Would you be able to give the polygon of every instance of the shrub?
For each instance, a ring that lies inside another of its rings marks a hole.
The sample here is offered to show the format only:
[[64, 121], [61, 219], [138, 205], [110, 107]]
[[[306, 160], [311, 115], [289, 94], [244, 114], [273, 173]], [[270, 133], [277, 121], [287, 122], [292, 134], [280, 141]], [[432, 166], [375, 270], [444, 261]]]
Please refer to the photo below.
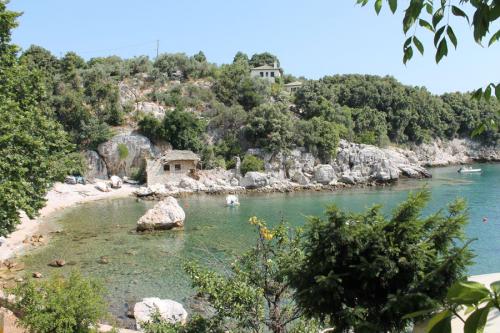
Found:
[[245, 155], [240, 167], [241, 172], [244, 176], [247, 172], [254, 171], [260, 171], [264, 170], [264, 161], [261, 159], [253, 155]]
[[129, 154], [129, 151], [126, 145], [122, 143], [118, 144], [118, 147], [117, 147], [120, 160], [123, 160], [127, 158]]
[[463, 229], [468, 219], [463, 201], [457, 201], [449, 205], [447, 212], [441, 210], [427, 217], [421, 217], [422, 211], [430, 199], [430, 192], [423, 191], [412, 195], [395, 210], [389, 219], [382, 212], [380, 206], [376, 206], [361, 214], [346, 213], [333, 206], [327, 209], [327, 221], [317, 217], [311, 218], [304, 240], [304, 260], [297, 265], [290, 277], [292, 285], [297, 290], [295, 299], [308, 316], [324, 318], [329, 317], [338, 332], [402, 332], [411, 321], [404, 316], [409, 313], [442, 305], [448, 287], [465, 276], [467, 267], [470, 263], [471, 253], [463, 242]]
[[31, 332], [44, 333], [87, 333], [92, 332], [90, 327], [96, 325], [106, 314], [106, 304], [104, 300], [104, 287], [93, 279], [84, 278], [79, 272], [73, 272], [66, 278], [56, 275], [45, 281], [37, 282], [29, 280], [17, 286], [12, 292], [19, 301], [16, 305], [23, 315], [19, 320], [20, 325]]

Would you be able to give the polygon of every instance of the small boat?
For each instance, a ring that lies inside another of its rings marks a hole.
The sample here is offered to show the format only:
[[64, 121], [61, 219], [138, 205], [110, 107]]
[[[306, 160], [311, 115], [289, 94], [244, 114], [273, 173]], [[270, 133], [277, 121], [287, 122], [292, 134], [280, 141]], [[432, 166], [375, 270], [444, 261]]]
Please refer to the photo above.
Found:
[[238, 197], [235, 195], [230, 195], [226, 196], [226, 205], [229, 206], [238, 206], [240, 205]]
[[456, 172], [461, 173], [481, 173], [482, 171], [482, 169], [476, 168], [478, 169], [474, 169], [471, 167], [462, 167]]

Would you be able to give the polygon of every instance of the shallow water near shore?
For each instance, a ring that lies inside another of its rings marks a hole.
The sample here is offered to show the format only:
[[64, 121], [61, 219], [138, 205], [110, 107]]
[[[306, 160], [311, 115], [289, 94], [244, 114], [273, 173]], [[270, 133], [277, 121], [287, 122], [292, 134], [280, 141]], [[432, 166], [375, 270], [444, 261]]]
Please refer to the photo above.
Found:
[[[303, 225], [309, 215], [322, 215], [326, 206], [333, 203], [347, 210], [361, 211], [375, 204], [384, 204], [384, 212], [388, 213], [411, 192], [425, 186], [432, 190], [432, 199], [425, 213], [435, 212], [457, 197], [467, 198], [471, 220], [467, 228], [467, 237], [478, 238], [472, 246], [477, 256], [475, 263], [470, 269], [470, 275], [500, 272], [500, 164], [479, 164], [484, 173], [463, 175], [456, 173], [457, 167], [432, 169], [433, 180], [405, 180], [396, 185], [383, 187], [344, 190], [335, 192], [303, 192], [287, 194], [256, 194], [240, 196], [241, 207], [229, 208], [224, 206], [224, 197], [203, 195], [193, 196], [178, 200], [186, 212], [185, 230], [142, 234], [135, 233], [135, 223], [154, 202], [144, 202], [131, 198], [102, 201], [81, 205], [64, 211], [50, 217], [50, 223], [62, 228], [63, 232], [53, 235], [49, 244], [42, 248], [32, 251], [22, 259], [30, 272], [39, 271], [47, 275], [54, 271], [67, 272], [76, 267], [85, 274], [101, 278], [108, 288], [112, 313], [123, 320], [128, 305], [144, 297], [157, 297], [173, 299], [186, 304], [192, 292], [189, 280], [183, 272], [182, 264], [188, 260], [194, 259], [212, 267], [219, 267], [233, 256], [239, 254], [253, 244], [254, 230], [247, 222], [249, 217], [256, 215], [273, 225], [284, 219], [294, 226]], [[62, 268], [51, 268], [47, 264], [55, 258], [63, 258], [68, 264]], [[483, 222], [483, 216], [488, 218], [487, 224]], [[109, 262], [104, 265], [101, 258]]]

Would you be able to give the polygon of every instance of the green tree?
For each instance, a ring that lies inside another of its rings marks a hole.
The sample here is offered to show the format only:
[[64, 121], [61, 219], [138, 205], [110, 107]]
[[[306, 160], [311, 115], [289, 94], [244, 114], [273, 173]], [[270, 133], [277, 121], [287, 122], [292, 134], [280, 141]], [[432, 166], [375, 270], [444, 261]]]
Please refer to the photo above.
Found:
[[56, 275], [45, 281], [39, 282], [30, 279], [22, 283], [12, 290], [18, 301], [15, 306], [22, 315], [19, 319], [20, 325], [31, 332], [44, 333], [90, 333], [98, 323], [106, 314], [106, 303], [104, 299], [104, 289], [101, 284], [92, 279], [85, 278], [79, 273], [73, 272], [66, 278]]
[[240, 169], [241, 172], [243, 176], [244, 175], [248, 172], [253, 171], [263, 171], [264, 169], [264, 161], [256, 156], [252, 155], [245, 155], [241, 164]]
[[254, 108], [249, 114], [248, 122], [245, 129], [246, 136], [255, 146], [263, 148], [275, 153], [285, 151], [291, 148], [293, 144], [294, 135], [292, 118], [287, 106], [282, 103], [266, 103]]
[[249, 61], [250, 66], [252, 67], [256, 67], [265, 65], [269, 65], [272, 66], [276, 61], [276, 63], [279, 68], [280, 64], [279, 59], [274, 55], [268, 52], [263, 52], [265, 53], [258, 53], [253, 55]]
[[311, 218], [304, 239], [304, 259], [290, 277], [293, 287], [297, 290], [295, 298], [303, 310], [309, 315], [331, 320], [335, 332], [345, 332], [351, 329], [355, 332], [400, 332], [411, 322], [404, 315], [422, 309], [432, 308], [445, 299], [447, 288], [465, 276], [467, 267], [470, 263], [471, 253], [463, 242], [463, 229], [468, 219], [463, 201], [457, 201], [449, 205], [447, 213], [440, 211], [427, 217], [421, 217], [422, 211], [430, 199], [430, 191], [423, 191], [412, 195], [395, 209], [391, 217], [387, 219], [378, 205], [361, 214], [345, 213], [334, 206], [328, 207], [326, 221], [318, 217]]
[[249, 62], [249, 58], [248, 55], [240, 51], [238, 51], [234, 57], [233, 60], [233, 64], [237, 62], [242, 61], [247, 63]]
[[3, 178], [0, 182], [0, 235], [4, 236], [15, 230], [15, 226], [19, 223], [19, 211], [25, 211], [29, 217], [33, 218], [44, 205], [46, 192], [54, 181], [62, 179], [75, 165], [72, 153], [74, 148], [68, 141], [67, 135], [60, 126], [48, 116], [49, 112], [44, 107], [45, 92], [42, 78], [38, 70], [29, 70], [25, 65], [19, 64], [16, 54], [17, 47], [10, 44], [11, 30], [18, 25], [16, 21], [19, 14], [6, 9], [6, 2], [0, 2], [0, 69], [0, 174]]
[[296, 138], [298, 145], [306, 147], [309, 151], [320, 158], [325, 163], [329, 163], [332, 157], [335, 157], [339, 141], [339, 130], [337, 125], [320, 117], [315, 117], [309, 120], [304, 120], [299, 122], [297, 132], [299, 139]]
[[161, 126], [155, 136], [168, 142], [176, 149], [184, 149], [191, 150], [195, 152], [199, 152], [203, 149], [202, 135], [204, 132], [205, 126], [205, 122], [192, 113], [183, 111], [179, 109], [174, 109], [176, 110], [167, 113], [164, 118]]

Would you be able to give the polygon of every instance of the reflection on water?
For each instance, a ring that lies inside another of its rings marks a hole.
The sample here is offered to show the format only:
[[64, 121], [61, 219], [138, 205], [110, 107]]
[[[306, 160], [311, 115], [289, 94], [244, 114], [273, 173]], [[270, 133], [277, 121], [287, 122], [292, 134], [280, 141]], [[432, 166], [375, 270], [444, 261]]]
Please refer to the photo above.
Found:
[[[240, 253], [253, 244], [254, 230], [247, 222], [249, 217], [257, 215], [272, 225], [283, 219], [294, 225], [302, 225], [310, 215], [322, 215], [326, 206], [333, 203], [345, 209], [360, 211], [376, 203], [384, 205], [384, 212], [388, 213], [413, 190], [426, 186], [432, 190], [432, 197], [427, 212], [435, 211], [457, 197], [465, 197], [469, 203], [471, 222], [467, 228], [468, 237], [480, 239], [472, 245], [478, 256], [471, 273], [476, 274], [500, 271], [500, 204], [500, 165], [480, 165], [484, 170], [483, 174], [458, 175], [455, 168], [432, 169], [434, 179], [421, 181], [402, 181], [396, 186], [327, 192], [311, 192], [291, 194], [265, 194], [240, 196], [241, 207], [224, 207], [224, 197], [203, 195], [179, 199], [187, 214], [185, 230], [142, 234], [135, 233], [135, 223], [153, 203], [139, 201], [130, 198], [88, 204], [69, 209], [52, 218], [53, 222], [63, 227], [64, 233], [54, 235], [49, 245], [33, 252], [23, 259], [31, 271], [37, 270], [46, 274], [56, 269], [46, 266], [52, 259], [62, 258], [71, 264], [59, 269], [65, 272], [76, 267], [85, 273], [102, 278], [108, 286], [113, 313], [121, 317], [126, 311], [126, 304], [148, 296], [168, 298], [183, 302], [191, 293], [190, 284], [183, 272], [182, 265], [186, 260], [198, 260], [210, 266], [217, 267], [234, 255]], [[484, 216], [488, 216], [488, 223], [481, 222]]]

